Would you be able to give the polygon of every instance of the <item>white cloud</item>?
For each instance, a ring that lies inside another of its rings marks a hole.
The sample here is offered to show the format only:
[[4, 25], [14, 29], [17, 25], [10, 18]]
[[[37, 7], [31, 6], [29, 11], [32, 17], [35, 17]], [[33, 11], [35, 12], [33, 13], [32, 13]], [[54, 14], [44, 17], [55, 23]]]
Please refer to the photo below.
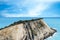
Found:
[[[16, 5], [18, 9], [19, 8], [20, 9], [20, 8], [26, 7], [27, 8], [27, 11], [24, 14], [22, 9], [22, 13], [19, 12], [18, 13], [12, 13], [11, 15], [7, 10], [6, 12], [3, 11], [2, 13], [2, 16], [4, 16], [4, 17], [39, 17], [45, 9], [48, 9], [52, 3], [58, 1], [58, 0], [55, 1], [55, 0], [52, 1], [52, 0], [49, 0], [49, 1], [48, 0], [26, 0], [25, 1], [24, 0], [20, 2], [20, 0], [14, 0], [12, 1], [12, 0], [11, 1], [9, 0], [10, 1], [4, 0], [8, 2], [8, 4]], [[13, 2], [14, 1], [14, 2]], [[21, 11], [21, 10], [20, 11]]]
[[[45, 3], [40, 3], [36, 4], [37, 2], [36, 1], [33, 3], [37, 5], [33, 5], [36, 7], [30, 8], [28, 10], [26, 14], [19, 14], [21, 13], [17, 14], [9, 14], [7, 13], [3, 14], [3, 16], [8, 17], [35, 17], [41, 14], [40, 12], [38, 15], [38, 12], [44, 10], [46, 7], [47, 6], [43, 4]], [[25, 2], [29, 5], [26, 5], [29, 7], [30, 1], [29, 3]]]

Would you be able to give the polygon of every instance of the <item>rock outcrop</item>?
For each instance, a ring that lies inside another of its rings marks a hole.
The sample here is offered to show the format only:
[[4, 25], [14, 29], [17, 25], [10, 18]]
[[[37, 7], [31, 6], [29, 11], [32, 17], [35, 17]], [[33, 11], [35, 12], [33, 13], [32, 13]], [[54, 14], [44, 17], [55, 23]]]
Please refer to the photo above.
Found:
[[30, 20], [20, 21], [14, 23], [4, 28], [1, 28], [0, 31], [0, 40], [43, 40], [49, 37], [50, 36], [52, 36], [56, 31], [56, 30], [51, 28], [44, 22], [42, 18], [38, 18], [40, 19], [34, 19]]

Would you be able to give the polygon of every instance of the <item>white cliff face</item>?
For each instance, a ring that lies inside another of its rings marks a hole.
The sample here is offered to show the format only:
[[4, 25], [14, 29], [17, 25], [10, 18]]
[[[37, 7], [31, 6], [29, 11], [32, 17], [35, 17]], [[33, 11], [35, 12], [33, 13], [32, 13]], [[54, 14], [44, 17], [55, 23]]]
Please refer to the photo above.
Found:
[[57, 31], [51, 28], [41, 19], [38, 20], [28, 21], [26, 22], [15, 24], [9, 27], [5, 28], [1, 30], [0, 31], [0, 40], [43, 40], [52, 35], [54, 35], [52, 34], [56, 32]]

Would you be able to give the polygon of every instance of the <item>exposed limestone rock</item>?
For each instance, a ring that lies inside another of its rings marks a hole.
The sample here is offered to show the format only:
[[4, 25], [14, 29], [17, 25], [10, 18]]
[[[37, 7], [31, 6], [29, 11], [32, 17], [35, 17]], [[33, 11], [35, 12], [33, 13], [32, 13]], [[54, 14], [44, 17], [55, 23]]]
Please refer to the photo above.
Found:
[[50, 36], [52, 36], [56, 31], [56, 30], [51, 28], [44, 22], [42, 18], [38, 19], [28, 20], [23, 21], [19, 21], [12, 24], [4, 28], [0, 29], [0, 40], [43, 40]]

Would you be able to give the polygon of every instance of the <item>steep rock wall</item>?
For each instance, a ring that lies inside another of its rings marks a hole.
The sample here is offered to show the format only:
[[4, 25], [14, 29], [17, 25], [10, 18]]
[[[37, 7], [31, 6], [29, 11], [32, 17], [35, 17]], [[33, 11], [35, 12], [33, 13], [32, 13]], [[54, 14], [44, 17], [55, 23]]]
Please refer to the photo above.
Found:
[[16, 23], [13, 25], [11, 25], [6, 28], [0, 30], [0, 40], [43, 40], [49, 37], [50, 36], [52, 36], [56, 31], [56, 30], [49, 27], [43, 20], [44, 19], [41, 19], [37, 20], [39, 19], [35, 20], [36, 19], [29, 21], [25, 21], [21, 23], [19, 21], [17, 25]]

